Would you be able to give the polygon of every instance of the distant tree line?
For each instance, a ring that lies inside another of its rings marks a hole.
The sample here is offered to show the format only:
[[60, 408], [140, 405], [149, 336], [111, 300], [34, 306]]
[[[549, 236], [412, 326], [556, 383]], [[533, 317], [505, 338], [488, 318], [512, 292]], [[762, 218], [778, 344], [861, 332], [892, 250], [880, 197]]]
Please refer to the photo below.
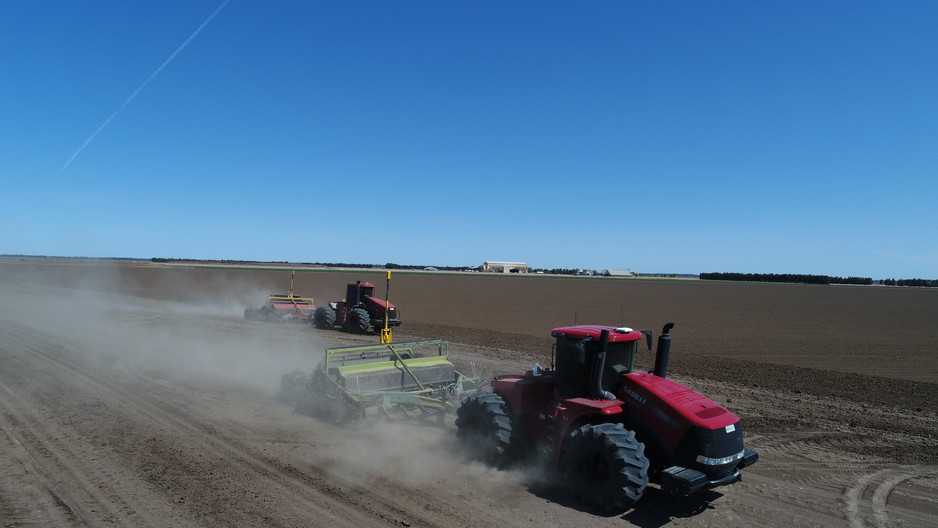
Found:
[[553, 269], [541, 269], [539, 268], [534, 270], [535, 272], [542, 271], [547, 274], [566, 275], [577, 275], [580, 270], [578, 269], [555, 268]]
[[831, 281], [829, 282], [832, 284], [841, 284], [864, 285], [872, 285], [873, 283], [872, 278], [864, 277], [849, 277], [845, 278], [837, 277], [830, 277]]
[[898, 280], [894, 279], [883, 279], [878, 282], [883, 285], [892, 286], [922, 287], [938, 287], [938, 280], [916, 279], [902, 279]]
[[[868, 277], [835, 277], [823, 275], [795, 274], [773, 274], [713, 272], [700, 274], [699, 279], [704, 280], [812, 284], [874, 285], [874, 280]], [[156, 257], [150, 260], [155, 263], [184, 262], [211, 262], [243, 264], [250, 263], [287, 265], [292, 263], [284, 261], [206, 260]], [[938, 280], [916, 279], [882, 279], [877, 281], [879, 285], [906, 287], [938, 287]], [[318, 266], [329, 268], [380, 269], [381, 265], [353, 263], [340, 263], [304, 262], [298, 264]], [[580, 275], [585, 270], [562, 268], [535, 268], [530, 271], [558, 275]], [[388, 262], [383, 268], [390, 270], [423, 270], [429, 267], [425, 265], [407, 265]], [[482, 266], [433, 266], [434, 269], [442, 271], [479, 271]], [[636, 273], [636, 276], [673, 277], [684, 275], [670, 274], [648, 274]], [[26, 255], [2, 255], [7, 257], [14, 256], [28, 256]], [[122, 260], [141, 260], [139, 259], [118, 259]], [[600, 275], [599, 271], [590, 274]], [[83, 257], [64, 257], [68, 258], [85, 258]], [[30, 256], [44, 258], [40, 256]]]
[[427, 268], [432, 268], [441, 271], [452, 271], [479, 270], [481, 266], [438, 266], [416, 265], [403, 265], [395, 263], [386, 263], [384, 267], [390, 270], [394, 269], [407, 270], [423, 270]]
[[395, 263], [389, 263], [391, 262], [385, 264], [385, 269], [392, 270], [414, 270], [423, 269], [424, 266], [410, 265], [402, 265]]
[[146, 260], [145, 258], [131, 257], [97, 257], [75, 256], [34, 255], [21, 254], [0, 254], [0, 257], [9, 258], [19, 258], [42, 259], [79, 260], [103, 260], [126, 261], [136, 261], [141, 262]]
[[[384, 268], [391, 270], [423, 270], [429, 266], [423, 265], [404, 265], [393, 263], [387, 263], [383, 265], [355, 263], [333, 262], [300, 262], [296, 263], [285, 261], [255, 261], [233, 260], [210, 260], [156, 257], [149, 260], [155, 263], [186, 262], [205, 262], [239, 264], [270, 264], [285, 265], [294, 264], [308, 266], [315, 266], [329, 268], [376, 269]], [[479, 270], [481, 266], [434, 266], [434, 269], [450, 271]]]
[[810, 284], [837, 284], [870, 285], [874, 284], [872, 278], [854, 277], [849, 277], [845, 278], [822, 275], [794, 274], [765, 274], [743, 273], [700, 273], [700, 280], [715, 280], [757, 282], [787, 283]]
[[178, 258], [165, 258], [155, 257], [150, 259], [153, 263], [168, 263], [172, 262], [187, 263], [198, 263], [205, 262], [238, 264], [255, 263], [266, 264], [291, 264], [286, 261], [245, 261], [241, 260], [219, 259], [204, 260], [200, 259]]
[[344, 268], [367, 269], [377, 267], [372, 264], [341, 263], [330, 263], [314, 262], [312, 263], [302, 263], [302, 264], [318, 266], [327, 267]]

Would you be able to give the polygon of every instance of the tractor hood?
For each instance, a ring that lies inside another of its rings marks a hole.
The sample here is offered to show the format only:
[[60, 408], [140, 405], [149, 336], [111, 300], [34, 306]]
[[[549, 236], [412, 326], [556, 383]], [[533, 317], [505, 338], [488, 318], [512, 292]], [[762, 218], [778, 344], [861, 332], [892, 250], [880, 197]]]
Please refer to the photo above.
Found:
[[[382, 309], [386, 307], [386, 301], [377, 297], [370, 296], [365, 298], [365, 301], [373, 305]], [[397, 309], [395, 304], [387, 302], [387, 309]]]
[[643, 409], [660, 417], [674, 429], [683, 429], [689, 426], [697, 426], [709, 429], [724, 428], [739, 421], [738, 416], [704, 396], [671, 380], [648, 373], [639, 372], [623, 375], [620, 387], [620, 399], [627, 402], [630, 407], [641, 413]]
[[640, 421], [648, 425], [670, 455], [668, 462], [662, 464], [662, 468], [674, 466], [701, 473], [701, 485], [714, 486], [737, 481], [740, 464], [749, 465], [757, 459], [756, 453], [744, 449], [743, 431], [738, 416], [702, 395], [675, 382], [649, 373], [632, 373], [622, 376], [619, 388], [620, 399], [624, 400]]

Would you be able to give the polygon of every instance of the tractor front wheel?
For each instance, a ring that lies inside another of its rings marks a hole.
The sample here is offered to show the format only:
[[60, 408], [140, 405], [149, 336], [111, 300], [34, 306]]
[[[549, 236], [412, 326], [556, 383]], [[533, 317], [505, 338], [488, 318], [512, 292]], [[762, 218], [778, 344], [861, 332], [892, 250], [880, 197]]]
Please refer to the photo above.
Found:
[[625, 429], [622, 424], [603, 423], [583, 426], [573, 431], [564, 444], [561, 456], [561, 462], [566, 482], [582, 502], [598, 510], [611, 510], [622, 511], [629, 508], [641, 498], [648, 483], [649, 462], [644, 453], [644, 445], [636, 439], [634, 432]]
[[316, 308], [313, 317], [313, 324], [320, 329], [332, 329], [336, 320], [336, 312], [329, 306], [320, 306]]
[[504, 399], [498, 393], [480, 393], [468, 396], [457, 410], [457, 418], [455, 422], [457, 429], [457, 436], [462, 442], [463, 446], [472, 450], [474, 454], [486, 462], [497, 467], [504, 467], [509, 461], [509, 451], [512, 433], [512, 425]]
[[348, 323], [349, 327], [362, 333], [366, 333], [371, 325], [369, 314], [364, 308], [352, 308], [348, 314]]

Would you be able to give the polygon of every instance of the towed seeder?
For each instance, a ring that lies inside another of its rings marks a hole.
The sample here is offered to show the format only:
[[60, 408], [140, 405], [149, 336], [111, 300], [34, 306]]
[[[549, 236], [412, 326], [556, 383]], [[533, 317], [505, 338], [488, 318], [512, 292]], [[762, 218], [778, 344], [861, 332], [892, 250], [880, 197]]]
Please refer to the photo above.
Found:
[[310, 374], [295, 370], [282, 376], [279, 399], [296, 406], [297, 411], [333, 421], [339, 422], [375, 414], [391, 418], [398, 416], [436, 416], [442, 421], [447, 410], [455, 410], [464, 396], [477, 390], [480, 379], [459, 373], [447, 357], [448, 342], [439, 339], [334, 348], [325, 351], [325, 356], [319, 366]]
[[248, 307], [244, 311], [244, 319], [249, 320], [254, 320], [270, 322], [295, 322], [308, 323], [312, 321], [316, 308], [313, 298], [295, 296], [293, 290], [295, 270], [291, 272], [290, 288], [287, 294], [269, 294], [264, 305], [259, 308]]

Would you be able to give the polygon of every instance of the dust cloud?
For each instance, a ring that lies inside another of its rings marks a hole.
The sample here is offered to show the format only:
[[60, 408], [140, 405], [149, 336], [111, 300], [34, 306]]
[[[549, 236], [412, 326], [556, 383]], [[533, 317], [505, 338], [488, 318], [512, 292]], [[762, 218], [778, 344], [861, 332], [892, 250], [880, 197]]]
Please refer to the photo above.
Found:
[[472, 459], [460, 446], [455, 434], [455, 427], [451, 422], [442, 427], [412, 419], [399, 422], [389, 422], [379, 418], [341, 426], [342, 440], [326, 450], [328, 461], [324, 466], [330, 475], [352, 485], [367, 487], [379, 482], [390, 482], [410, 490], [431, 488], [437, 486], [456, 487], [484, 481], [488, 487], [528, 485], [549, 480], [544, 470], [536, 466], [515, 466], [508, 471], [497, 469]]
[[[313, 369], [323, 350], [298, 328], [253, 328], [242, 321], [245, 304], [235, 297], [212, 299], [196, 304], [142, 298], [113, 293], [120, 287], [98, 275], [92, 281], [81, 283], [78, 289], [42, 285], [21, 276], [16, 284], [0, 280], [0, 292], [3, 298], [0, 308], [5, 319], [39, 329], [66, 347], [74, 348], [70, 352], [100, 368], [115, 368], [136, 370], [157, 369], [192, 378], [205, 378], [236, 383], [270, 393], [278, 386], [280, 375], [294, 368]], [[262, 301], [265, 295], [256, 288], [246, 294]]]
[[[272, 435], [283, 435], [285, 445], [293, 435], [311, 443], [306, 451], [294, 454], [346, 485], [367, 487], [379, 481], [411, 489], [469, 485], [481, 480], [489, 486], [512, 488], [544, 479], [535, 468], [501, 471], [468, 459], [459, 447], [451, 415], [443, 428], [432, 417], [425, 423], [392, 423], [379, 418], [339, 426], [294, 413], [288, 406], [274, 402], [282, 375], [297, 368], [309, 373], [321, 361], [324, 350], [335, 343], [317, 342], [317, 332], [301, 324], [281, 324], [244, 321], [244, 308], [260, 306], [267, 294], [278, 289], [243, 283], [194, 281], [178, 283], [152, 283], [147, 292], [123, 293], [137, 289], [126, 281], [119, 269], [109, 269], [64, 287], [47, 284], [47, 274], [0, 275], [0, 318], [44, 336], [43, 346], [58, 348], [58, 354], [97, 372], [142, 377], [164, 385], [168, 393], [178, 384], [198, 387], [206, 408], [219, 402], [218, 419], [255, 425], [271, 423]], [[152, 297], [176, 297], [189, 290], [212, 291], [211, 295], [193, 295], [187, 302]], [[344, 335], [337, 331], [334, 339], [342, 341]], [[233, 401], [220, 403], [221, 397], [230, 397]]]

